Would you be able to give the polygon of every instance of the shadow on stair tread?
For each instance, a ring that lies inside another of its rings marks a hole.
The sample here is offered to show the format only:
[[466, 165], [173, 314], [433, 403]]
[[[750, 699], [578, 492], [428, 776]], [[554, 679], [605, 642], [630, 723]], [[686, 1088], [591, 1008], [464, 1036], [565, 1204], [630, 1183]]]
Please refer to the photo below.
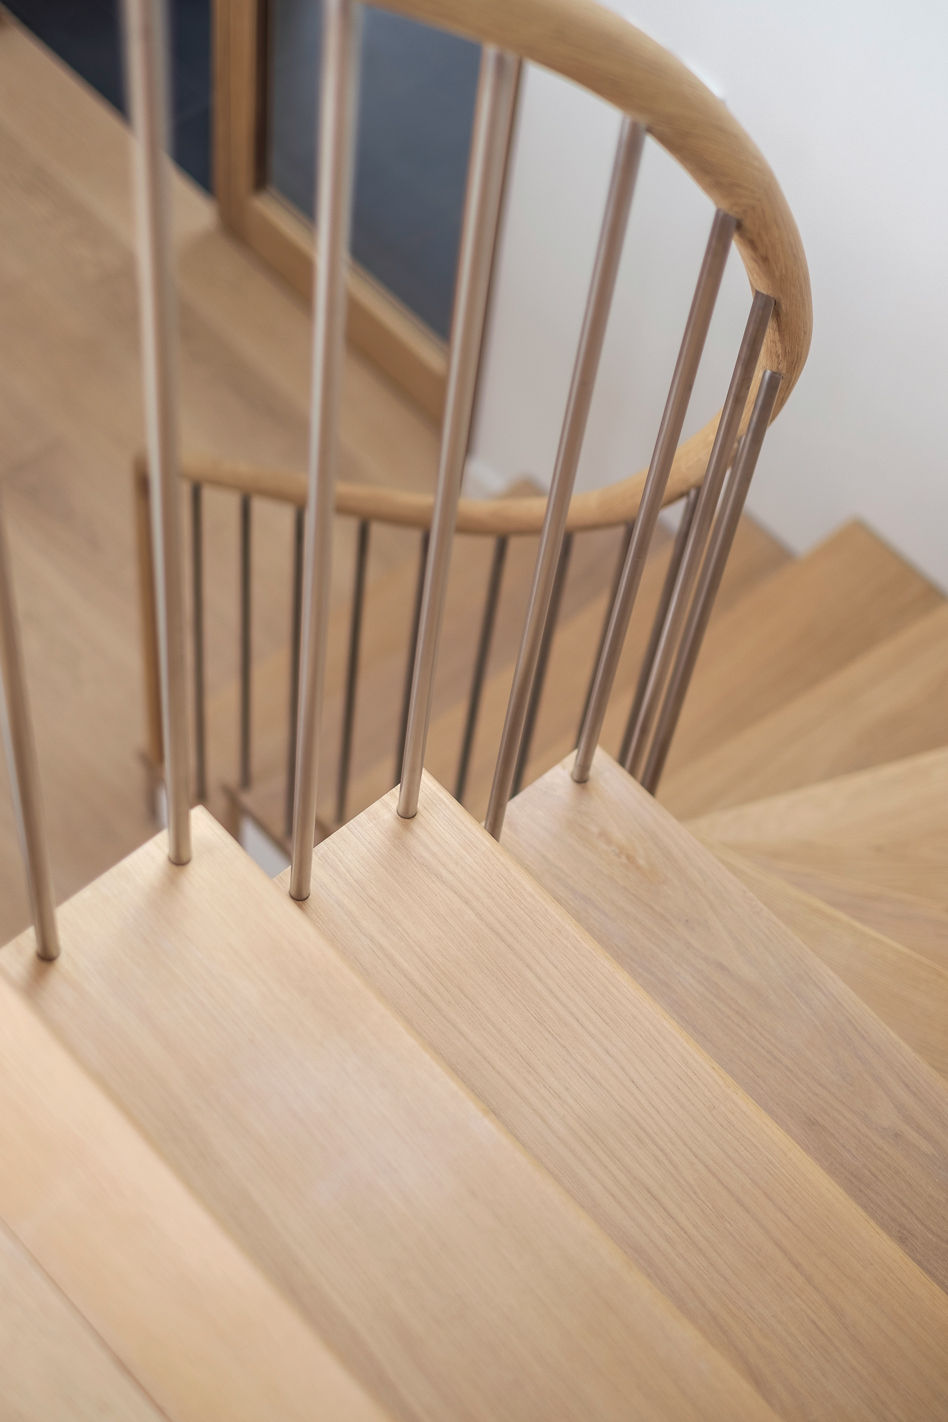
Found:
[[948, 968], [943, 968], [918, 953], [868, 927], [725, 846], [708, 839], [707, 843], [720, 861], [808, 947], [820, 957], [897, 1035], [942, 1076], [948, 1079]]
[[[0, 965], [88, 1070], [100, 1079], [188, 1187], [301, 1310], [360, 1381], [400, 1418], [607, 1417], [762, 1419], [771, 1415], [755, 1392], [430, 1055], [206, 812], [194, 812], [194, 858], [183, 869], [169, 865], [159, 836], [61, 909], [63, 956], [52, 966], [36, 962], [29, 934], [3, 950]], [[916, 1322], [902, 1321], [898, 1329], [919, 1380], [909, 1390], [921, 1400], [932, 1372]], [[924, 1285], [881, 1246], [882, 1274], [920, 1310]]]
[[[324, 841], [313, 854], [313, 892], [303, 910], [449, 1066], [725, 1355], [739, 1366], [778, 1412], [801, 1417], [884, 1414], [897, 1356], [915, 1346], [887, 1335], [895, 1314], [880, 1276], [894, 1267], [902, 1280], [894, 1286], [912, 1315], [916, 1307], [903, 1292], [908, 1277], [923, 1290], [922, 1333], [948, 1343], [948, 1299], [821, 1169], [724, 1075], [618, 965], [427, 775], [418, 816], [399, 821], [390, 795]], [[923, 1197], [899, 1201], [910, 1221], [890, 1210], [890, 1227], [909, 1235], [938, 1269], [938, 1230], [943, 1192], [929, 1180], [920, 1148], [909, 1172]], [[945, 1115], [948, 1098], [939, 1079], [892, 1037], [894, 1052], [910, 1059], [911, 1122], [929, 1106]], [[890, 1405], [903, 1409], [908, 1398], [898, 1382]], [[780, 939], [791, 937], [765, 914]], [[926, 1413], [918, 1395], [907, 1407]], [[877, 1372], [877, 1347], [888, 1359]], [[946, 1380], [939, 1360], [937, 1391]], [[891, 1131], [888, 1112], [879, 1127]]]
[[314, 1409], [343, 1422], [382, 1422], [383, 1413], [350, 1378], [333, 1355], [168, 1168], [109, 1097], [88, 1077], [4, 978], [0, 977], [0, 1280], [0, 1338], [2, 1342], [4, 1400], [15, 1416], [53, 1422], [94, 1422], [107, 1417], [135, 1422], [205, 1422], [209, 1418], [309, 1420]]
[[587, 785], [575, 785], [564, 762], [510, 802], [504, 836], [505, 846], [725, 1070], [943, 1286], [948, 1285], [948, 1238], [944, 1236], [942, 1207], [948, 1176], [948, 1087], [827, 968], [728, 874], [711, 854], [601, 751]]
[[700, 837], [728, 846], [749, 859], [948, 970], [948, 748], [942, 748], [701, 817], [691, 826]]
[[789, 562], [708, 630], [667, 763], [667, 779], [736, 735], [926, 613], [944, 604], [939, 591], [860, 522], [848, 523], [800, 559]]
[[940, 747], [948, 734], [948, 604], [941, 604], [774, 711], [662, 782], [657, 796], [677, 818], [689, 818], [752, 801]]

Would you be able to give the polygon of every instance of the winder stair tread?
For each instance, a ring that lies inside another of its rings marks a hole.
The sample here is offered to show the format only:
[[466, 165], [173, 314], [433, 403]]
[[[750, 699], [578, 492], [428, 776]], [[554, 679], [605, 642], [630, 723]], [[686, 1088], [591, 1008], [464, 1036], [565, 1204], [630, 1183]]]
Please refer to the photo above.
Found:
[[948, 972], [948, 747], [926, 753], [701, 817], [690, 826], [707, 842], [724, 845], [879, 932], [912, 949]]
[[[752, 1387], [436, 1061], [206, 811], [193, 815], [194, 857], [184, 868], [169, 865], [161, 835], [67, 903], [60, 912], [64, 954], [54, 965], [38, 963], [29, 933], [2, 951], [0, 965], [84, 1067], [100, 1080], [189, 1189], [298, 1308], [360, 1384], [399, 1419], [570, 1417], [761, 1418], [771, 1415]], [[900, 1329], [915, 1382], [904, 1380], [921, 1416], [935, 1382], [920, 1324], [925, 1285], [905, 1259], [882, 1251], [881, 1275], [913, 1298]]]
[[[432, 779], [426, 776], [418, 815], [401, 821], [391, 794], [320, 844], [313, 854], [313, 893], [302, 910], [462, 1081], [782, 1416], [883, 1416], [889, 1408], [922, 1415], [945, 1387], [946, 1297], [921, 1268], [681, 1030], [666, 1012]], [[841, 1100], [856, 1090], [866, 1119], [849, 1125], [846, 1142], [858, 1155], [846, 1184], [872, 1202], [892, 1233], [943, 1280], [948, 1263], [942, 1229], [948, 1104], [945, 1085], [814, 959], [805, 971], [821, 985], [810, 994], [818, 1015], [802, 1046], [809, 1052], [830, 1020], [842, 1022], [841, 1071], [825, 1082], [812, 1072], [800, 1094], [846, 1123]], [[788, 984], [793, 984], [800, 945], [695, 843], [679, 856], [709, 861], [718, 880], [717, 907], [745, 946], [748, 919], [764, 924], [763, 947], [788, 953]], [[688, 978], [689, 936], [680, 929], [694, 894], [688, 881], [656, 920], [649, 903], [655, 884], [637, 880], [643, 902], [622, 905]], [[864, 1087], [848, 1079], [846, 1032], [855, 1018], [863, 1046], [883, 1051], [886, 1071], [879, 1082], [858, 1063]], [[896, 1177], [877, 1199], [864, 1178], [891, 1166]], [[570, 840], [564, 878], [586, 865]], [[828, 1153], [818, 1131], [807, 1147]], [[892, 1309], [893, 1289], [905, 1305]]]

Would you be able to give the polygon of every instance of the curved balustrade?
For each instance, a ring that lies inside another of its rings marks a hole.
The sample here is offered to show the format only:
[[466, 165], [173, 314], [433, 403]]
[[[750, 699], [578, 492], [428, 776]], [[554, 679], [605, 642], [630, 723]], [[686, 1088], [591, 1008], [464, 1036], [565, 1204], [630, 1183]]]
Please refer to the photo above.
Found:
[[[174, 308], [165, 193], [164, 17], [162, 0], [126, 0], [128, 65], [137, 148], [136, 195], [148, 454], [135, 468], [150, 759], [163, 769], [169, 804], [169, 857], [180, 864], [189, 858], [189, 761], [184, 610], [179, 531], [181, 480], [190, 484], [196, 791], [206, 791], [202, 488], [228, 488], [240, 497], [240, 713], [238, 782], [252, 780], [250, 704], [252, 500], [262, 496], [294, 505], [291, 706], [286, 817], [293, 834], [292, 894], [307, 896], [315, 822], [334, 516], [354, 518], [358, 527], [341, 740], [335, 778], [336, 819], [346, 817], [363, 609], [373, 523], [399, 525], [420, 531], [420, 563], [402, 714], [395, 743], [401, 817], [417, 813], [445, 593], [455, 533], [479, 534], [496, 540], [479, 628], [472, 624], [470, 695], [459, 750], [456, 790], [463, 795], [510, 537], [539, 534], [539, 550], [485, 824], [499, 835], [508, 799], [523, 778], [574, 537], [587, 530], [627, 529], [579, 729], [574, 779], [587, 778], [660, 509], [685, 498], [686, 506], [628, 720], [621, 758], [653, 790], [657, 784], [767, 426], [789, 395], [807, 356], [811, 319], [808, 274], [798, 231], [773, 173], [733, 116], [683, 65], [622, 18], [586, 0], [381, 0], [381, 7], [456, 31], [484, 45], [463, 222], [437, 485], [434, 497], [337, 482], [339, 390], [343, 345], [360, 7], [354, 0], [325, 0], [320, 89], [319, 229], [317, 235], [310, 457], [306, 475], [178, 454], [174, 356]], [[460, 497], [523, 61], [546, 66], [615, 106], [623, 118], [549, 496], [473, 501]], [[715, 214], [649, 467], [604, 489], [572, 493], [642, 148], [649, 138], [670, 152], [714, 204]], [[682, 431], [724, 266], [733, 242], [743, 262], [752, 294], [750, 314], [722, 411], [686, 441]]]

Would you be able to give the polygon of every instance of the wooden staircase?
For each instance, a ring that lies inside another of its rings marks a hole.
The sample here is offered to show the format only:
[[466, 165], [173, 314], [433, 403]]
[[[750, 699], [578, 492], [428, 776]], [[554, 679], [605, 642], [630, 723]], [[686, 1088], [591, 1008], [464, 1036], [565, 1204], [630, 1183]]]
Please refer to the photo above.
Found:
[[[673, 58], [615, 14], [582, 0], [385, 0], [394, 10], [455, 27], [484, 45], [436, 493], [338, 478], [355, 31], [350, 4], [325, 5], [311, 472], [177, 455], [167, 234], [161, 235], [161, 27], [129, 3], [129, 73], [140, 151], [137, 183], [149, 449], [136, 480], [151, 768], [163, 768], [169, 827], [54, 910], [12, 584], [0, 541], [0, 658], [11, 772], [37, 924], [0, 952], [0, 1416], [58, 1422], [97, 1418], [253, 1422], [310, 1417], [470, 1422], [948, 1420], [948, 773], [945, 602], [870, 530], [851, 524], [799, 560], [739, 516], [769, 422], [793, 389], [810, 344], [810, 295], [803, 246], [775, 177], [728, 110]], [[574, 79], [623, 115], [549, 496], [459, 502], [522, 59]], [[649, 467], [602, 489], [572, 493], [640, 153], [647, 140], [667, 148], [715, 210]], [[721, 414], [681, 441], [715, 297], [734, 242], [752, 287], [750, 310]], [[271, 566], [292, 568], [293, 650], [281, 652], [282, 600], [270, 604], [255, 699], [250, 686], [251, 497], [281, 502], [253, 526], [293, 534]], [[279, 840], [286, 832], [287, 689], [298, 681], [292, 894], [258, 867], [204, 804], [191, 810], [190, 771], [220, 816], [252, 815]], [[464, 809], [452, 793], [484, 576], [510, 542], [510, 571], [487, 672]], [[204, 578], [204, 493], [218, 489], [239, 503], [239, 688], [213, 618], [231, 607], [233, 580]], [[643, 780], [653, 786], [717, 591], [721, 592], [657, 800], [619, 765], [631, 704], [652, 673], [669, 691], [657, 712]], [[523, 738], [570, 549], [574, 557], [528, 757]], [[376, 532], [381, 546], [362, 624], [344, 604]], [[189, 645], [177, 512], [184, 479], [192, 518]], [[353, 766], [314, 792], [338, 736], [352, 735]], [[402, 784], [393, 792], [406, 673], [414, 665]], [[357, 520], [354, 558], [331, 560], [338, 520]], [[661, 506], [685, 500], [680, 535], [653, 534]], [[419, 540], [428, 540], [422, 611], [411, 633]], [[231, 751], [238, 702], [241, 783], [221, 792]], [[351, 668], [361, 641], [363, 700], [354, 716]], [[204, 721], [225, 726], [205, 760]], [[74, 797], [79, 836], [89, 797]]]
[[[171, 867], [159, 836], [67, 903], [61, 912], [62, 959], [39, 964], [28, 932], [2, 951], [0, 1212], [3, 1219], [5, 1390], [32, 1416], [304, 1416], [422, 1418], [936, 1418], [948, 1416], [948, 898], [948, 749], [890, 760], [930, 742], [937, 717], [928, 705], [886, 718], [908, 675], [922, 646], [933, 666], [948, 662], [939, 595], [858, 526], [735, 595], [718, 615], [695, 688], [715, 712], [719, 743], [694, 733], [694, 766], [732, 755], [738, 785], [752, 745], [803, 789], [707, 814], [687, 829], [601, 751], [586, 786], [557, 764], [512, 801], [500, 846], [429, 775], [417, 819], [400, 820], [386, 795], [315, 848], [311, 899], [295, 905], [204, 811], [195, 812], [193, 862]], [[828, 761], [816, 733], [790, 739], [786, 709], [821, 704], [833, 725], [868, 717], [862, 668], [882, 656], [876, 729], [845, 752], [873, 767], [812, 785]], [[733, 683], [729, 717], [711, 640], [744, 623], [747, 644], [725, 638], [725, 667], [744, 666], [755, 715], [744, 725], [743, 683]], [[826, 613], [826, 588], [836, 586], [835, 623], [815, 678], [803, 626]], [[866, 626], [852, 611], [878, 571], [900, 607]], [[769, 639], [749, 619], [753, 600], [773, 609]]]

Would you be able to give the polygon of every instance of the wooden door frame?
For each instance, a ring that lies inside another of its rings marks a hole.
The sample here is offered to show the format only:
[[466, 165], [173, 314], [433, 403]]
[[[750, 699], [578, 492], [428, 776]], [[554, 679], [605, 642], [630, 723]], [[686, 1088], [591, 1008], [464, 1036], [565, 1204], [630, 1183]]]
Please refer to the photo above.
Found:
[[[266, 185], [266, 140], [269, 30], [267, 0], [213, 0], [213, 183], [222, 223], [308, 299], [312, 293], [313, 241], [311, 224]], [[433, 420], [440, 420], [445, 398], [446, 344], [354, 261], [349, 272], [347, 333], [350, 344], [374, 362]]]

